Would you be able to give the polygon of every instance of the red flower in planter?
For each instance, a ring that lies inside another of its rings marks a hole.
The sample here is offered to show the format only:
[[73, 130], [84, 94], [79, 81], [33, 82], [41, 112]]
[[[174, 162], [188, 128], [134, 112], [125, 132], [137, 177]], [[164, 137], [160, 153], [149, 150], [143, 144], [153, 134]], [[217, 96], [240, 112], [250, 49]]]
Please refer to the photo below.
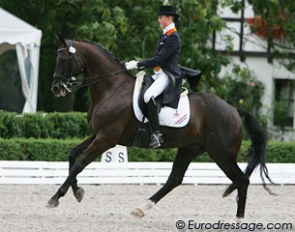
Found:
[[[279, 24], [275, 24], [273, 29], [270, 31], [270, 29], [268, 27], [267, 21], [260, 16], [255, 16], [252, 18], [247, 19], [247, 21], [250, 26], [252, 32], [259, 36], [267, 38], [267, 37], [272, 36], [277, 39], [281, 38], [286, 36], [286, 31], [281, 25], [283, 25], [286, 21], [286, 18], [284, 13], [280, 13], [279, 17], [281, 21], [281, 24], [280, 26]], [[269, 32], [270, 33], [272, 34], [270, 36]]]

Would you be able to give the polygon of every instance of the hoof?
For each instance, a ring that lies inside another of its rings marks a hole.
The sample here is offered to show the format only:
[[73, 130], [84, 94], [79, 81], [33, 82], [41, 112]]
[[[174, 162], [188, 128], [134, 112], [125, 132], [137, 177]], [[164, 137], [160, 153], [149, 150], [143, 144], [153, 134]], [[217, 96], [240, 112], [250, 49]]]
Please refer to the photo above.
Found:
[[236, 223], [242, 223], [244, 218], [244, 216], [242, 217], [236, 217]]
[[75, 196], [76, 200], [79, 202], [81, 202], [84, 196], [85, 192], [83, 188], [80, 188], [76, 191]]
[[230, 195], [230, 193], [226, 191], [225, 191], [223, 195], [221, 196], [224, 198]]
[[233, 184], [232, 184], [230, 185], [229, 185], [227, 189], [225, 191], [222, 197], [224, 198], [225, 197], [229, 196], [236, 188], [237, 187]]
[[141, 218], [145, 216], [148, 211], [149, 210], [156, 204], [150, 200], [148, 200], [148, 201], [144, 203], [141, 207], [137, 208], [136, 208], [131, 212], [131, 216], [132, 214], [133, 216]]
[[45, 207], [50, 208], [55, 208], [59, 206], [59, 201], [54, 199], [50, 199], [48, 202], [47, 206]]
[[136, 217], [141, 218], [145, 216], [144, 212], [140, 209], [139, 208], [135, 208], [131, 213], [131, 215], [135, 216]]

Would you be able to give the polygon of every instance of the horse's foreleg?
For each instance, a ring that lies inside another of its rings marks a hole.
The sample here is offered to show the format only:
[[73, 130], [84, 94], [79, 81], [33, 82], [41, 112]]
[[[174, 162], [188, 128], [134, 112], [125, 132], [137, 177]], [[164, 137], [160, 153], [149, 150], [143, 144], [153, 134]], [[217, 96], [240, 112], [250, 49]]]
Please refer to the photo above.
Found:
[[145, 210], [149, 209], [167, 194], [173, 189], [182, 183], [185, 173], [191, 161], [198, 155], [204, 153], [203, 149], [196, 150], [190, 147], [188, 148], [179, 148], [175, 160], [174, 159], [172, 170], [169, 176], [167, 181], [162, 188], [151, 197], [150, 197], [148, 201], [144, 206], [135, 209], [130, 213], [135, 216], [142, 217], [145, 215]]
[[76, 176], [90, 163], [94, 160], [106, 150], [110, 147], [105, 146], [102, 142], [95, 139], [88, 147], [81, 156], [79, 160], [76, 160], [69, 173], [69, 175], [65, 181], [55, 194], [51, 197], [48, 203], [47, 207], [57, 207], [59, 204], [59, 198], [65, 195], [69, 188], [73, 183], [76, 179]]
[[[87, 139], [77, 146], [71, 150], [69, 157], [69, 173], [70, 175], [70, 171], [74, 165], [76, 161], [78, 156], [89, 146], [95, 137], [93, 136]], [[78, 202], [79, 202], [83, 199], [84, 193], [84, 192], [83, 188], [79, 187], [78, 188], [76, 176], [74, 177], [71, 185], [74, 195]]]
[[66, 180], [58, 190], [50, 199], [48, 202], [47, 207], [51, 208], [52, 207], [57, 207], [59, 204], [59, 198], [65, 195], [71, 185], [76, 179], [76, 177], [83, 169], [82, 165], [79, 164], [79, 162], [76, 162], [73, 166], [70, 171], [70, 173]]

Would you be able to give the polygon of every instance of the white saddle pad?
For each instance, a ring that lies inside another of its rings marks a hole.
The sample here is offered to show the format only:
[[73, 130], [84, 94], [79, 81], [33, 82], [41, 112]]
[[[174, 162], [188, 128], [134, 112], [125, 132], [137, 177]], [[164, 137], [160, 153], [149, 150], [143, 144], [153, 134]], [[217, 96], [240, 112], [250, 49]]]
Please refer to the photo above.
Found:
[[[181, 95], [177, 109], [175, 109], [165, 106], [162, 108], [159, 114], [159, 123], [161, 126], [165, 126], [170, 127], [179, 128], [183, 127], [187, 125], [190, 119], [190, 113], [189, 100], [187, 95], [188, 91], [184, 91]], [[142, 121], [143, 115], [143, 114], [138, 105], [138, 98], [143, 80], [145, 73], [144, 71], [137, 72], [135, 86], [133, 96], [133, 107], [134, 113], [136, 117], [139, 121]], [[145, 119], [145, 123], [149, 120]]]

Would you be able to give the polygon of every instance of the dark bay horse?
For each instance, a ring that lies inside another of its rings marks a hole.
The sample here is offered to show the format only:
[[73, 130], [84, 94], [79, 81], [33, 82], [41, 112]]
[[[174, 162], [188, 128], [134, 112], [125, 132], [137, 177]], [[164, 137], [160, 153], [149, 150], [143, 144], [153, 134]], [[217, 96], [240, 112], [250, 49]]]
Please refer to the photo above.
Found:
[[[107, 150], [118, 144], [126, 146], [132, 146], [140, 122], [135, 118], [132, 107], [132, 98], [135, 81], [135, 77], [128, 73], [120, 62], [108, 52], [99, 46], [89, 42], [76, 40], [62, 40], [62, 44], [59, 48], [55, 73], [53, 74], [52, 91], [56, 96], [64, 96], [71, 91], [71, 85], [76, 81], [72, 77], [84, 72], [84, 80], [89, 87], [91, 98], [91, 103], [87, 118], [93, 135], [72, 150], [69, 156], [69, 174], [66, 180], [48, 202], [48, 207], [55, 207], [59, 205], [59, 199], [66, 194], [71, 185], [76, 198], [80, 203], [84, 194], [84, 190], [78, 186], [76, 176], [90, 163]], [[266, 149], [266, 138], [263, 128], [253, 116], [244, 110], [238, 110], [212, 94], [202, 93], [189, 93], [191, 117], [187, 126], [178, 129], [165, 127], [160, 128], [165, 140], [161, 147], [162, 149], [179, 148], [168, 180], [155, 194], [151, 196], [145, 208], [149, 208], [161, 199], [174, 188], [181, 184], [186, 171], [191, 161], [197, 156], [207, 152], [212, 159], [232, 182], [222, 196], [227, 196], [236, 189], [238, 193], [236, 216], [240, 218], [244, 217], [247, 192], [250, 176], [255, 168], [260, 165], [261, 177], [265, 176], [269, 179], [267, 169], [265, 165]], [[245, 126], [250, 135], [252, 142], [248, 152], [248, 165], [244, 173], [239, 167], [236, 161], [243, 135], [243, 125], [241, 117], [245, 118]], [[144, 216], [144, 209], [136, 209], [135, 213], [139, 216]]]

